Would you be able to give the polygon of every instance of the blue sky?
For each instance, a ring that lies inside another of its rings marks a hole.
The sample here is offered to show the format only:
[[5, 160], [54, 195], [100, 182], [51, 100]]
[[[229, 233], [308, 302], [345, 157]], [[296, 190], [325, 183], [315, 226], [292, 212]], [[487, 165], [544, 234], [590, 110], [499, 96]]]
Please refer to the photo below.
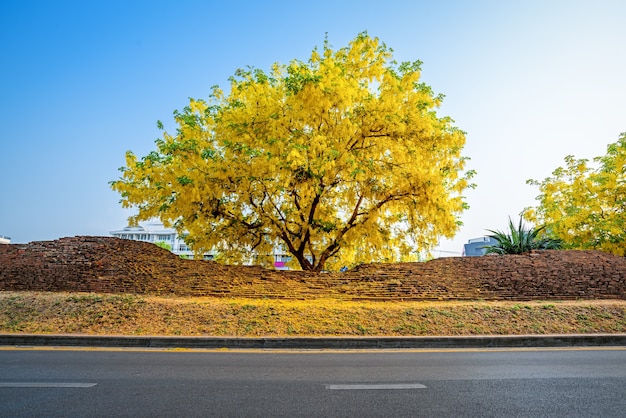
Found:
[[0, 6], [0, 144], [0, 235], [11, 236], [13, 244], [76, 235], [105, 235], [124, 226], [131, 212], [120, 207], [118, 195], [109, 189], [108, 182], [117, 178], [127, 149], [142, 157], [154, 148], [154, 140], [160, 136], [156, 120], [173, 130], [172, 112], [185, 106], [189, 97], [206, 98], [212, 85], [227, 87], [227, 79], [237, 69], [248, 65], [267, 70], [272, 63], [308, 58], [312, 49], [323, 44], [325, 32], [333, 48], [343, 47], [364, 29], [394, 49], [397, 61], [423, 60], [422, 80], [447, 97], [438, 113], [452, 117], [456, 125], [468, 133], [464, 154], [472, 158], [468, 167], [477, 170], [477, 188], [466, 194], [470, 209], [461, 217], [465, 225], [453, 240], [443, 240], [434, 255], [456, 255], [468, 239], [484, 235], [487, 229], [505, 229], [509, 215], [515, 219], [524, 207], [534, 205], [537, 190], [524, 182], [529, 178], [544, 179], [570, 154], [588, 158], [603, 154], [626, 128], [626, 4], [623, 0], [427, 1], [266, 1], [262, 2], [186, 1], [59, 1], [3, 2]]

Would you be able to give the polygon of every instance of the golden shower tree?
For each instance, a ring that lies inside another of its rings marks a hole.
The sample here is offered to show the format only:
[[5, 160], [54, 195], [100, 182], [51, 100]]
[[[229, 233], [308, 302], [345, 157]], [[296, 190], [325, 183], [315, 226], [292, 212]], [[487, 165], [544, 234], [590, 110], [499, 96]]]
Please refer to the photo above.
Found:
[[452, 237], [460, 226], [459, 216], [466, 207], [462, 194], [474, 172], [464, 170], [466, 158], [461, 155], [466, 135], [447, 117], [438, 117], [435, 110], [443, 99], [420, 81], [420, 61], [397, 64], [392, 59], [391, 50], [378, 40], [362, 32], [346, 47], [333, 51], [326, 40], [321, 51], [314, 49], [308, 62], [295, 60], [286, 65], [275, 64], [268, 73], [258, 69], [238, 70], [231, 79], [228, 93], [215, 86], [208, 101], [192, 100], [182, 112], [175, 112], [177, 131], [156, 141], [157, 150], [140, 159], [128, 151], [121, 178], [110, 185], [121, 194], [123, 206], [139, 209], [131, 223], [156, 218], [179, 229], [195, 252], [217, 251], [225, 262], [240, 262], [253, 254], [272, 255], [278, 247], [289, 253], [302, 269], [319, 271], [364, 262], [405, 260], [432, 248], [442, 236]]
[[540, 203], [535, 207], [526, 209], [526, 218], [538, 224], [544, 225], [551, 235], [561, 240], [566, 248], [581, 249], [596, 249], [626, 257], [626, 133], [622, 133], [616, 142], [608, 145], [606, 155], [597, 157], [591, 162], [586, 159], [578, 159], [570, 155], [565, 158], [566, 166], [557, 168], [552, 175], [540, 182], [534, 179], [527, 182], [539, 188], [540, 193], [536, 200]]

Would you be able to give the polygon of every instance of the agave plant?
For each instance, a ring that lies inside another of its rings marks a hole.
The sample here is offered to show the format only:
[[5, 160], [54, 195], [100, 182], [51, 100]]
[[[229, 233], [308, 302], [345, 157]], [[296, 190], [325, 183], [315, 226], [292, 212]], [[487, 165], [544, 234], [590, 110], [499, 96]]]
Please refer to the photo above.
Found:
[[493, 234], [488, 236], [492, 238], [498, 243], [494, 245], [484, 247], [486, 250], [485, 254], [521, 254], [532, 250], [545, 249], [561, 249], [562, 243], [560, 240], [547, 237], [545, 233], [545, 226], [537, 227], [531, 229], [527, 229], [520, 218], [518, 228], [515, 227], [509, 216], [509, 233], [499, 231], [487, 230]]

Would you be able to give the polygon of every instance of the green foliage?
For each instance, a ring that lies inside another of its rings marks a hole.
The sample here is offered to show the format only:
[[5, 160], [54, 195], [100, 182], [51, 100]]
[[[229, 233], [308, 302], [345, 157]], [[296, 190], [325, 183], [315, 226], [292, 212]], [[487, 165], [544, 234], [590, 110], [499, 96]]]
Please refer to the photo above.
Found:
[[165, 249], [169, 251], [172, 251], [172, 246], [166, 242], [164, 241], [158, 241], [154, 243], [154, 244], [161, 248]]
[[497, 244], [486, 247], [486, 254], [521, 254], [532, 250], [555, 249], [560, 249], [562, 245], [560, 240], [548, 237], [545, 233], [545, 226], [537, 227], [530, 229], [526, 228], [520, 216], [519, 224], [516, 228], [509, 217], [509, 233], [499, 231], [487, 230], [493, 234], [488, 236], [497, 241]]

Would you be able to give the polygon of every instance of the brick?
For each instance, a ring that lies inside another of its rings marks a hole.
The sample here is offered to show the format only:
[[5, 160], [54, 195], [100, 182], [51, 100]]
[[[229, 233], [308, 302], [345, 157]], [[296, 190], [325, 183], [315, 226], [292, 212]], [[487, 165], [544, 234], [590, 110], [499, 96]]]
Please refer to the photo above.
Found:
[[343, 273], [317, 273], [269, 270], [258, 266], [226, 266], [203, 260], [183, 260], [171, 253], [152, 244], [109, 237], [90, 237], [81, 236], [24, 244], [0, 245], [0, 290], [57, 291], [154, 294], [184, 296], [263, 297], [299, 299], [321, 297], [336, 297], [357, 300], [479, 300], [588, 299], [626, 299], [626, 258], [595, 251], [540, 251], [519, 255], [494, 255], [479, 257], [447, 257], [419, 263], [365, 264]]

